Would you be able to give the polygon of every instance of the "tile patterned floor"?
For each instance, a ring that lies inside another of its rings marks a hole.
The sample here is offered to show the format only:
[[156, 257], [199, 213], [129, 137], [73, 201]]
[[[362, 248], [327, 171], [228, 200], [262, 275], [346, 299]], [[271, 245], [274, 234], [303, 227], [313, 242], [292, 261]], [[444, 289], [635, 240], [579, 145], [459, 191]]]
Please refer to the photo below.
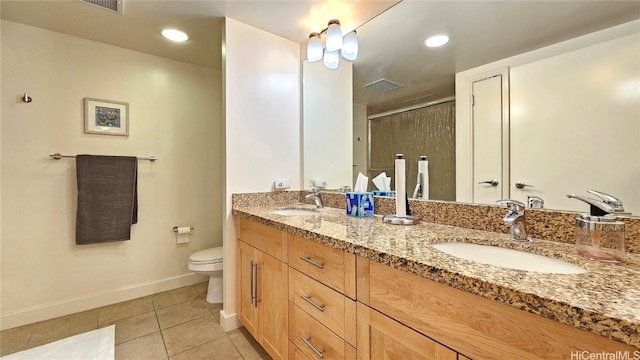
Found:
[[138, 359], [154, 360], [168, 359], [173, 360], [252, 360], [271, 359], [268, 355], [244, 328], [238, 329], [225, 333], [219, 324], [219, 312], [222, 308], [222, 304], [208, 304], [205, 300], [207, 286], [206, 282], [112, 305], [3, 331], [0, 332], [0, 356], [9, 354], [114, 324], [116, 325], [115, 340], [115, 360]]

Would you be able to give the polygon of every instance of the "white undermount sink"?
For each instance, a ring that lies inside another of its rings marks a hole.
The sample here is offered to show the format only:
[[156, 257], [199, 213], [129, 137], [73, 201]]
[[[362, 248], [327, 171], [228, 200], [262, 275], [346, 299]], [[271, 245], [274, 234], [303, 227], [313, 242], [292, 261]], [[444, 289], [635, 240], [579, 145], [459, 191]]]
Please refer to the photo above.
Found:
[[465, 243], [441, 243], [432, 245], [436, 249], [453, 256], [472, 261], [504, 268], [545, 273], [562, 274], [578, 274], [588, 272], [584, 268], [561, 260], [517, 250], [498, 247]]
[[318, 215], [319, 213], [318, 211], [314, 209], [298, 208], [288, 208], [286, 209], [281, 209], [273, 210], [270, 212], [277, 215], [292, 216], [298, 216], [303, 215], [301, 216], [310, 215]]

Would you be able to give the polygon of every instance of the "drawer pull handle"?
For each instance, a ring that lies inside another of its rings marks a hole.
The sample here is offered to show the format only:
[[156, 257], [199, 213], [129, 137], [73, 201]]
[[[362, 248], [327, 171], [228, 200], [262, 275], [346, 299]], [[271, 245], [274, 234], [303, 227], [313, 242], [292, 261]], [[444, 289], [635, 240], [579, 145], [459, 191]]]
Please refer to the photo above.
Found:
[[323, 303], [322, 305], [318, 304], [311, 299], [311, 297], [303, 295], [300, 295], [302, 299], [303, 299], [315, 308], [321, 312], [323, 312], [325, 308], [325, 306]]
[[306, 338], [303, 336], [301, 336], [300, 339], [320, 358], [323, 358], [324, 356], [323, 354], [325, 350], [319, 350], [314, 346], [311, 344], [310, 340], [311, 338], [310, 337]]
[[300, 256], [300, 259], [308, 263], [321, 269], [323, 269], [324, 265], [323, 263], [319, 263], [314, 261], [309, 257]]

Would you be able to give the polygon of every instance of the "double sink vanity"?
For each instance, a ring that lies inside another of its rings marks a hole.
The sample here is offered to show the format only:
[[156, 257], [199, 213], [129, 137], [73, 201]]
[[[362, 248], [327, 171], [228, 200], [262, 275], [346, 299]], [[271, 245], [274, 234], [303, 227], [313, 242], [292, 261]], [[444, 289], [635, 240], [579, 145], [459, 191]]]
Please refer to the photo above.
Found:
[[[571, 241], [538, 240], [536, 234], [552, 234], [557, 220], [547, 219], [530, 242], [512, 242], [501, 223], [493, 224], [494, 214], [504, 212], [504, 208], [496, 206], [477, 207], [475, 217], [464, 213], [465, 207], [454, 203], [418, 202], [413, 205], [423, 221], [413, 226], [383, 224], [380, 215], [362, 218], [347, 216], [344, 209], [344, 194], [328, 194], [323, 210], [302, 202], [303, 192], [233, 194], [233, 211], [238, 241], [237, 282], [237, 309], [240, 321], [274, 359], [576, 359], [593, 354], [627, 354], [628, 358], [640, 357], [640, 254], [628, 253], [623, 264], [592, 262], [578, 256]], [[392, 199], [376, 198], [376, 214], [392, 213]], [[454, 216], [461, 216], [460, 223], [471, 222], [473, 226], [446, 226]], [[527, 210], [528, 215], [538, 220], [550, 214]], [[435, 221], [446, 212], [448, 221]], [[629, 249], [637, 251], [637, 244], [632, 243]]]

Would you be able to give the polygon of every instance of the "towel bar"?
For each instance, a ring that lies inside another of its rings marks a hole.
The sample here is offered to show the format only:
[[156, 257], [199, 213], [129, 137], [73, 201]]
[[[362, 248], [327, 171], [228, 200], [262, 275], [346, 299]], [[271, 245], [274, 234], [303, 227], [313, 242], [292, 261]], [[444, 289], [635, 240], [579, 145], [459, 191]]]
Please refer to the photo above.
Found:
[[[55, 154], [51, 154], [48, 156], [56, 160], [59, 160], [63, 158], [76, 158], [76, 156], [74, 155], [62, 155], [59, 153], [53, 153]], [[136, 159], [141, 160], [147, 160], [151, 162], [154, 162], [159, 159], [155, 156], [150, 156], [148, 157], [139, 157]]]

